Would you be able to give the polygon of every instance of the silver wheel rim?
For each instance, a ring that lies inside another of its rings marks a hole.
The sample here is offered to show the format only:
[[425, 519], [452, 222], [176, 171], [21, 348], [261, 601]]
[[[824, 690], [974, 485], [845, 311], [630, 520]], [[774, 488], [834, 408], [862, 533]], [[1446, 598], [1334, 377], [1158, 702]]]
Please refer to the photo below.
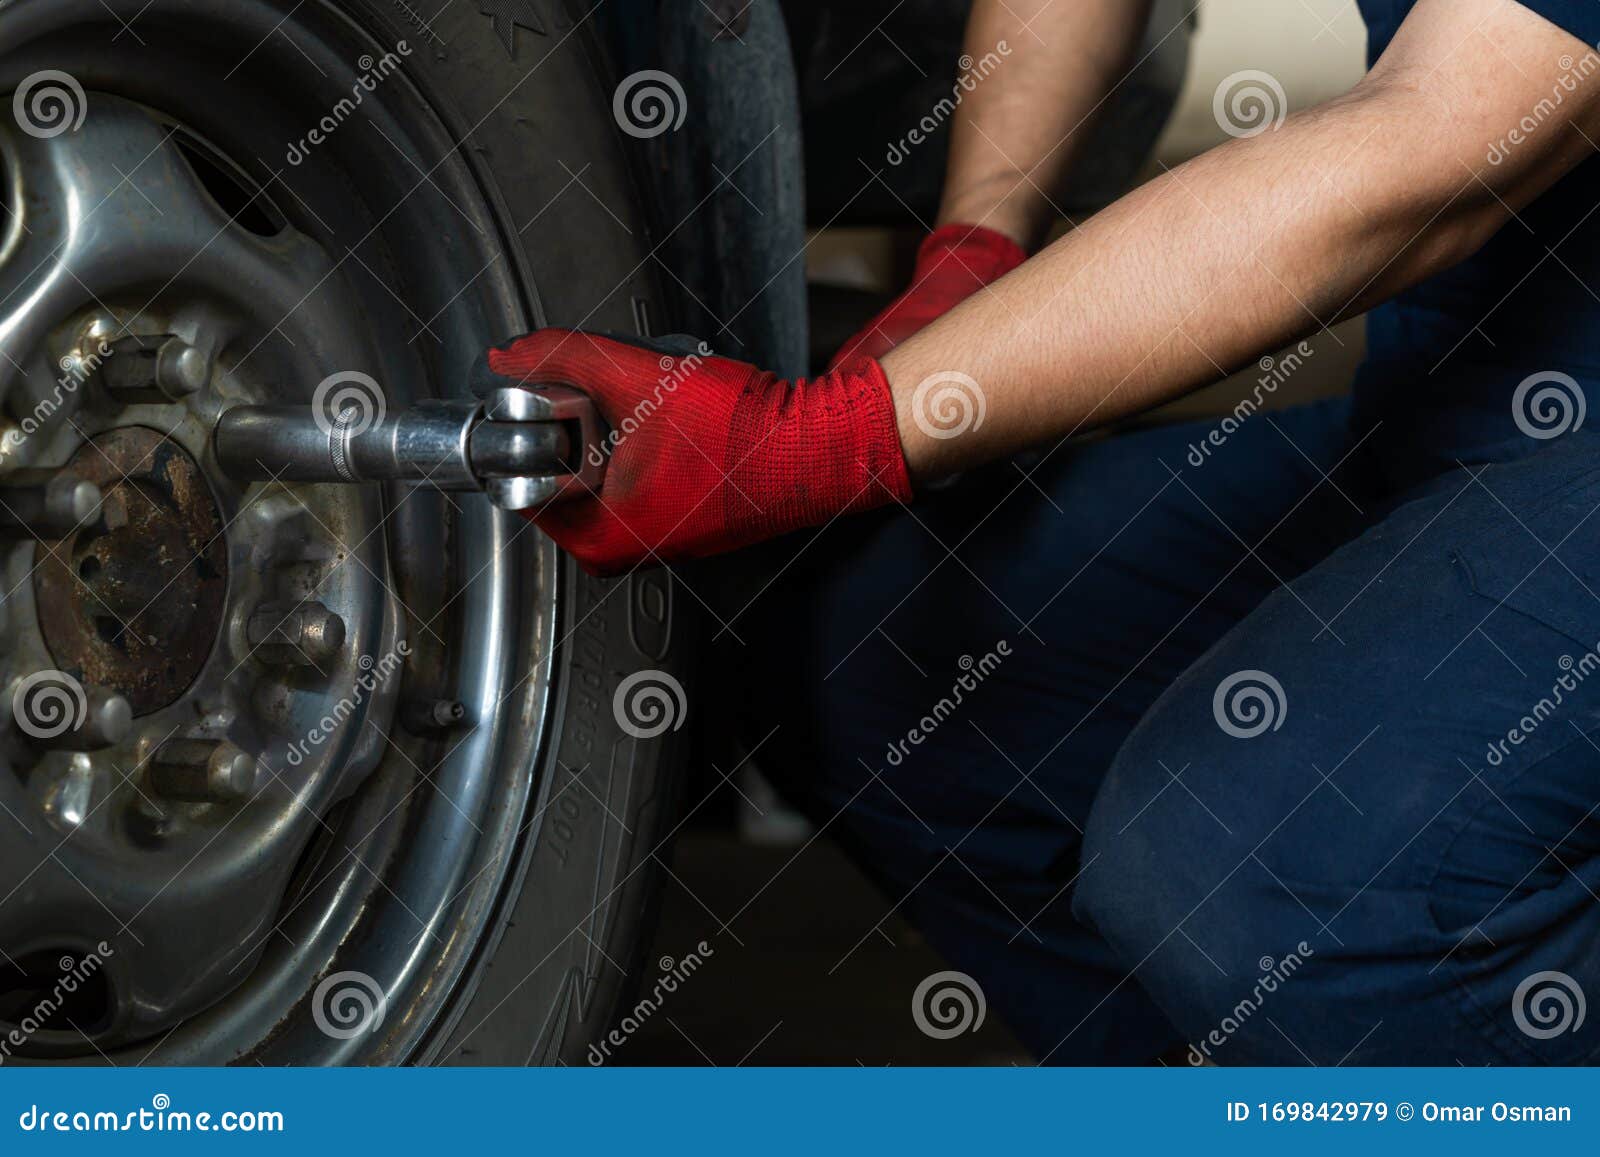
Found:
[[[461, 1001], [529, 839], [557, 604], [554, 550], [480, 500], [370, 487], [231, 486], [208, 456], [209, 428], [223, 408], [241, 402], [306, 401], [329, 374], [355, 372], [379, 382], [388, 404], [407, 404], [489, 339], [526, 323], [517, 279], [499, 267], [500, 237], [483, 191], [450, 148], [449, 134], [400, 74], [386, 79], [385, 105], [402, 111], [374, 122], [393, 156], [366, 178], [378, 226], [328, 221], [309, 170], [272, 176], [259, 153], [218, 131], [222, 113], [185, 106], [226, 84], [236, 109], [259, 97], [262, 80], [300, 57], [332, 92], [382, 46], [363, 44], [330, 7], [297, 11], [292, 53], [268, 45], [287, 7], [265, 0], [228, 6], [178, 91], [117, 82], [112, 34], [97, 51], [83, 24], [111, 32], [138, 7], [27, 0], [0, 6], [0, 82], [17, 89], [29, 62], [82, 81], [83, 121], [58, 133], [0, 121], [13, 218], [0, 258], [0, 391], [14, 435], [0, 441], [0, 485], [14, 470], [62, 466], [98, 439], [139, 428], [194, 462], [225, 529], [227, 586], [211, 646], [193, 680], [171, 702], [140, 712], [127, 741], [92, 752], [62, 752], [10, 728], [0, 792], [14, 837], [0, 844], [1, 948], [30, 967], [94, 957], [104, 1016], [32, 1031], [22, 1052], [39, 1058], [307, 1064], [425, 1058]], [[40, 622], [33, 569], [67, 555], [63, 581], [81, 583], [82, 531], [64, 539], [11, 541], [1, 668], [6, 696], [36, 672], [57, 668], [86, 685], [83, 666], [66, 669]], [[115, 399], [103, 387], [106, 342], [176, 335], [205, 360], [204, 385], [178, 401]], [[260, 762], [259, 786], [245, 801], [174, 799], [152, 780], [154, 755], [167, 739], [228, 741]], [[307, 600], [326, 606], [346, 627], [338, 654], [312, 665], [266, 662], [249, 635], [250, 616]], [[445, 252], [386, 257], [406, 272], [433, 266], [437, 293], [422, 311], [403, 300], [374, 309], [372, 255], [361, 246], [403, 235], [442, 211], [461, 223]], [[409, 733], [399, 722], [411, 705], [445, 699], [463, 702], [473, 727], [445, 735]], [[134, 631], [152, 614], [113, 606], [109, 618]], [[169, 29], [154, 13], [137, 24], [148, 41]], [[77, 603], [99, 604], [105, 589], [88, 582]], [[225, 77], [229, 44], [248, 65]], [[217, 181], [243, 189], [241, 213]], [[347, 126], [350, 149], [374, 151]]]

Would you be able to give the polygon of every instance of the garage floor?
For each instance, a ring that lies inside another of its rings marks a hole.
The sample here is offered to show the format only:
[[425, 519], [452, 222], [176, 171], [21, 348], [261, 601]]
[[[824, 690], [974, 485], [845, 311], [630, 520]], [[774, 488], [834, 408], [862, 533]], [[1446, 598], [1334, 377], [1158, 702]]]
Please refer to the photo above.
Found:
[[652, 983], [660, 957], [680, 960], [704, 938], [713, 953], [618, 1050], [615, 1063], [640, 1065], [861, 1064], [973, 1065], [1031, 1063], [1030, 1057], [991, 1013], [979, 1031], [940, 1041], [921, 1034], [911, 1016], [911, 996], [922, 979], [949, 966], [902, 921], [885, 915], [891, 905], [824, 836], [807, 845], [765, 846], [743, 843], [730, 832], [702, 829], [682, 833], [673, 858], [656, 942], [646, 959], [645, 982]]

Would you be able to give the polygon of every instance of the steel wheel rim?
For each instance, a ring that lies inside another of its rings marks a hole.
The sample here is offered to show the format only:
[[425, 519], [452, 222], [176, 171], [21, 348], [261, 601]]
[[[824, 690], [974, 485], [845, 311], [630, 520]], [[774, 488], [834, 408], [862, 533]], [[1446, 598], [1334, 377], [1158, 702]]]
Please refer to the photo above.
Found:
[[[296, 890], [264, 920], [259, 957], [232, 993], [155, 1039], [122, 1042], [128, 1056], [199, 1064], [241, 1059], [298, 1064], [426, 1057], [467, 985], [499, 901], [522, 859], [542, 728], [549, 692], [548, 665], [557, 600], [554, 551], [481, 503], [391, 494], [379, 537], [396, 561], [389, 621], [361, 632], [363, 655], [418, 636], [422, 621], [449, 643], [428, 663], [409, 661], [391, 702], [445, 692], [467, 703], [477, 727], [450, 740], [399, 738], [341, 806], [331, 831], [320, 831], [324, 859], [301, 862]], [[307, 108], [349, 86], [355, 62], [393, 50], [366, 41], [330, 6], [298, 10], [293, 45], [269, 43], [289, 6], [267, 2], [235, 4], [201, 31], [194, 16], [150, 11], [134, 25], [149, 43], [169, 36], [173, 60], [192, 60], [166, 92], [142, 59], [142, 79], [118, 76], [115, 17], [97, 2], [22, 0], [0, 6], [0, 42], [13, 45], [0, 60], [0, 83], [15, 88], [42, 61], [81, 80], [90, 108], [115, 105], [105, 94], [124, 94], [186, 126], [248, 172], [288, 220], [326, 244], [360, 234], [354, 223], [327, 219], [327, 174], [263, 165], [259, 142], [284, 139], [280, 125], [229, 125], [220, 99], [208, 109], [178, 106], [214, 96], [208, 84], [220, 81], [239, 102], [299, 58], [308, 77], [297, 99]], [[451, 134], [402, 75], [387, 77], [380, 142], [361, 138], [352, 124], [322, 145], [327, 165], [366, 165], [353, 183], [383, 220], [374, 236], [405, 277], [420, 278], [423, 264], [441, 265], [437, 316], [412, 311], [410, 318], [449, 332], [431, 356], [460, 367], [470, 348], [526, 323], [533, 308], [510, 270], [495, 267], [501, 237], [483, 189], [450, 149]], [[388, 240], [441, 211], [461, 222], [454, 253], [397, 255]], [[388, 365], [383, 384], [397, 402], [416, 396], [439, 371], [418, 354], [412, 366]], [[454, 581], [436, 589], [422, 566], [404, 573], [405, 555], [447, 547]], [[327, 790], [317, 800], [318, 819], [343, 790]], [[407, 323], [398, 307], [372, 325]], [[112, 6], [125, 21], [139, 10], [132, 4]], [[184, 55], [203, 43], [210, 64]], [[9, 167], [27, 177], [26, 160], [19, 152]], [[95, 1059], [81, 1040], [73, 1059]], [[289, 124], [304, 111], [286, 110], [277, 119]], [[393, 730], [391, 709], [380, 729]]]

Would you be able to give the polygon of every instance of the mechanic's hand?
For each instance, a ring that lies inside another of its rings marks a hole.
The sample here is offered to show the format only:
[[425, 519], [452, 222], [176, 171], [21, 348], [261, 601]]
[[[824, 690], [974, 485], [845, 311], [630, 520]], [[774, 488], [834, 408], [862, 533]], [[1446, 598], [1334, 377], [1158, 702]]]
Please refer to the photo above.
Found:
[[529, 516], [592, 573], [618, 573], [646, 561], [668, 562], [723, 552], [852, 512], [911, 498], [889, 385], [877, 361], [865, 357], [809, 381], [787, 382], [747, 364], [703, 354], [665, 355], [659, 350], [576, 331], [546, 329], [487, 352], [487, 369], [508, 385], [569, 384], [591, 396], [612, 429], [604, 449], [610, 457], [600, 492], [547, 507]]
[[859, 356], [880, 357], [979, 290], [1023, 263], [1028, 255], [1017, 243], [999, 232], [976, 225], [950, 224], [933, 231], [919, 246], [914, 274], [909, 288], [867, 324], [865, 328], [841, 348], [829, 366], [831, 370]]

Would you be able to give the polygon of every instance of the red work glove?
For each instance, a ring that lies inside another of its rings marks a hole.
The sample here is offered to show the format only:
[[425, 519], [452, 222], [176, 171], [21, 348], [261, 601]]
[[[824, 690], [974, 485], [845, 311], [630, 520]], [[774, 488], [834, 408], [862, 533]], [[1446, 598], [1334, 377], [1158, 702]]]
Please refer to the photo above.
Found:
[[976, 225], [950, 224], [933, 231], [920, 245], [911, 286], [873, 319], [834, 356], [830, 369], [861, 356], [878, 358], [984, 287], [1023, 263], [1028, 255], [1019, 245], [1001, 233]]
[[671, 562], [728, 551], [853, 512], [912, 497], [888, 383], [878, 362], [866, 357], [812, 380], [790, 383], [748, 364], [701, 354], [675, 355], [582, 332], [546, 329], [487, 352], [485, 385], [569, 384], [590, 395], [611, 427], [606, 473], [598, 495], [574, 498], [529, 516], [592, 573], [615, 574], [647, 561]]

